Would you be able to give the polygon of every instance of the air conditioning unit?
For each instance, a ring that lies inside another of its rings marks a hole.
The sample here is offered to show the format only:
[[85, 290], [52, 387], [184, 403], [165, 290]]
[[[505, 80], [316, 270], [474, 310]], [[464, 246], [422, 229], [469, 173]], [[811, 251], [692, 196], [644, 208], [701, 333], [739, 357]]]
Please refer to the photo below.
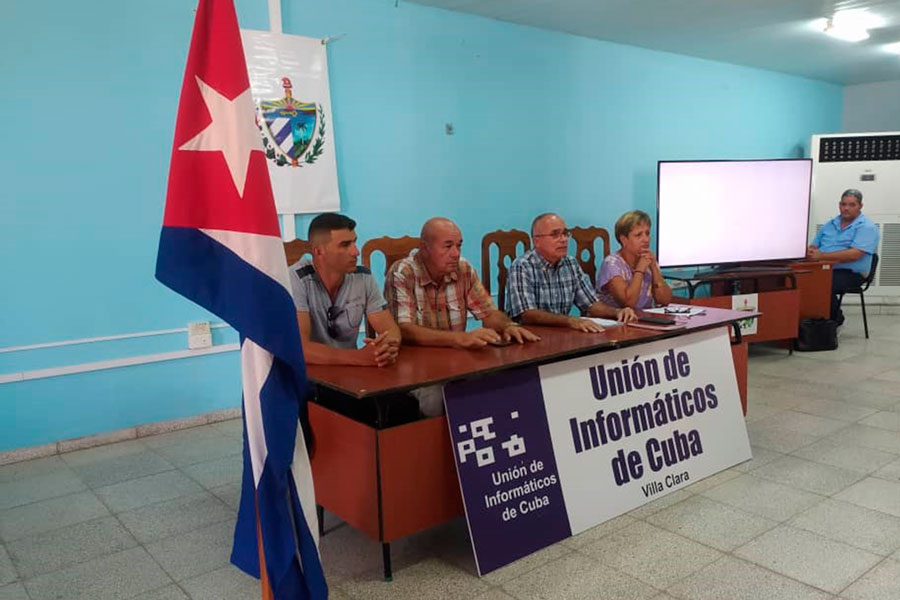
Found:
[[877, 296], [890, 297], [892, 305], [900, 295], [900, 132], [880, 132], [818, 135], [812, 136], [811, 151], [813, 166], [810, 214], [810, 241], [823, 224], [837, 215], [841, 192], [849, 188], [856, 188], [863, 193], [863, 213], [878, 226], [880, 234], [878, 252], [880, 260], [872, 285], [867, 293], [867, 304]]

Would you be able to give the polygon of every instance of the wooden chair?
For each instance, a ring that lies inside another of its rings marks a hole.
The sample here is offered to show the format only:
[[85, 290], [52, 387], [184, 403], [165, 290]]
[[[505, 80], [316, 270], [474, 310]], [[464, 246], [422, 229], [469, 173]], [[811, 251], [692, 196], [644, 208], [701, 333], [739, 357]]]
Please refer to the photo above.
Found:
[[493, 243], [498, 247], [498, 257], [497, 264], [498, 270], [497, 279], [498, 307], [501, 311], [505, 309], [505, 300], [508, 271], [505, 260], [508, 256], [511, 262], [518, 255], [517, 248], [520, 242], [523, 246], [523, 253], [528, 251], [531, 247], [529, 235], [524, 231], [513, 229], [508, 231], [498, 230], [487, 234], [483, 237], [481, 249], [482, 257], [482, 282], [487, 292], [491, 293], [491, 279], [490, 248]]
[[288, 267], [299, 261], [305, 254], [312, 254], [312, 246], [310, 242], [300, 239], [296, 239], [289, 242], [284, 242], [284, 246]]
[[[592, 285], [596, 282], [597, 260], [594, 244], [598, 237], [603, 240], [603, 259], [610, 254], [610, 243], [609, 234], [607, 230], [603, 228], [590, 226], [591, 227], [574, 227], [570, 230], [573, 238], [576, 244], [576, 250], [575, 255], [582, 269], [588, 276]], [[587, 257], [583, 257], [586, 251]]]
[[420, 239], [416, 237], [405, 236], [400, 238], [393, 238], [386, 236], [369, 240], [363, 245], [362, 252], [362, 265], [371, 269], [371, 256], [374, 252], [379, 251], [385, 256], [385, 275], [396, 260], [407, 257], [415, 249], [419, 247]]

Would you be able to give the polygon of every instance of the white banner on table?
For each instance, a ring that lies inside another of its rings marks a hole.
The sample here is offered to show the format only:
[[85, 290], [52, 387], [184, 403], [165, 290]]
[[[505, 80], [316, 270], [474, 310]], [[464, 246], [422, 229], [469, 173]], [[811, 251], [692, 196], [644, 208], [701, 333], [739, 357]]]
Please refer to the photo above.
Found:
[[486, 377], [447, 384], [444, 390], [447, 415], [478, 571], [483, 574], [752, 457], [741, 408], [727, 326], [544, 365], [509, 370]]
[[677, 489], [752, 457], [738, 392], [727, 330], [722, 328], [539, 367], [551, 437], [570, 524], [573, 535]]
[[261, 31], [241, 30], [253, 98], [257, 108], [257, 121], [268, 161], [276, 206], [279, 214], [311, 213], [341, 210], [337, 176], [334, 130], [332, 120], [326, 46], [318, 39]]

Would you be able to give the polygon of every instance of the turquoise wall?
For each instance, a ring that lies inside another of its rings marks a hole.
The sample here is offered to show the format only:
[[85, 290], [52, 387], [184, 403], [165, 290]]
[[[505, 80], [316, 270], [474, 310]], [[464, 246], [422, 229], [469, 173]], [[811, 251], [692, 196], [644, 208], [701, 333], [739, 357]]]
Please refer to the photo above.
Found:
[[[823, 82], [533, 29], [389, 0], [283, 1], [285, 32], [318, 37], [347, 34], [328, 46], [341, 195], [345, 212], [358, 219], [360, 238], [416, 233], [424, 219], [439, 214], [458, 220], [465, 236], [464, 256], [480, 265], [480, 236], [496, 228], [527, 227], [535, 213], [556, 209], [573, 225], [610, 225], [622, 211], [635, 207], [654, 211], [656, 160], [807, 156], [810, 134], [841, 130], [842, 87]], [[0, 348], [184, 327], [189, 321], [216, 319], [158, 284], [153, 277], [176, 108], [193, 19], [195, 0], [160, 0], [150, 3], [50, 1], [40, 5], [14, 0], [1, 21], [0, 170], [4, 187], [0, 242], [3, 309], [0, 313]], [[0, 385], [0, 409], [14, 417], [0, 422], [0, 451], [240, 405], [238, 355], [233, 353]], [[0, 354], [0, 375], [186, 348], [186, 333]], [[237, 6], [242, 28], [268, 28], [265, 0], [238, 0]], [[216, 330], [217, 343], [235, 342], [234, 331]], [[298, 231], [304, 231], [309, 217], [298, 217]], [[445, 135], [444, 123], [453, 123], [455, 135]]]

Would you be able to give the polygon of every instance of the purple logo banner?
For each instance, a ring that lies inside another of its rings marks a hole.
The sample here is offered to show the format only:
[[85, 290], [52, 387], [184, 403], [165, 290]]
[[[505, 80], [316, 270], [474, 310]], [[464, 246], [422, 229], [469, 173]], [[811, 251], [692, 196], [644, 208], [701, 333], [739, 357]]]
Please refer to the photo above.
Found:
[[538, 367], [508, 371], [481, 379], [449, 383], [444, 390], [446, 412], [478, 571], [482, 575], [570, 536], [571, 532], [550, 435]]

